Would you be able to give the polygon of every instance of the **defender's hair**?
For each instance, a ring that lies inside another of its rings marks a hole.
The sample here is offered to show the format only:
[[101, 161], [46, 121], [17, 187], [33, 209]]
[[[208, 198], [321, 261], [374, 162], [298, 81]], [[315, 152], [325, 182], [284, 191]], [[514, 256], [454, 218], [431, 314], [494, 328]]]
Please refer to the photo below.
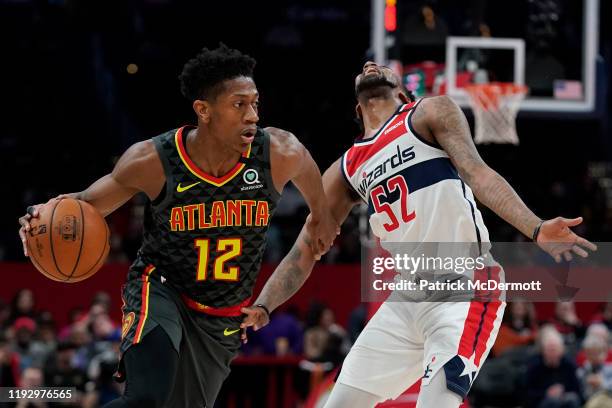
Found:
[[179, 78], [181, 86], [181, 91], [184, 96], [190, 100], [194, 101], [199, 99], [214, 100], [222, 90], [222, 83], [227, 80], [233, 79], [241, 76], [252, 77], [256, 61], [251, 57], [235, 49], [231, 49], [221, 42], [216, 49], [210, 50], [204, 47], [200, 53], [186, 63]]

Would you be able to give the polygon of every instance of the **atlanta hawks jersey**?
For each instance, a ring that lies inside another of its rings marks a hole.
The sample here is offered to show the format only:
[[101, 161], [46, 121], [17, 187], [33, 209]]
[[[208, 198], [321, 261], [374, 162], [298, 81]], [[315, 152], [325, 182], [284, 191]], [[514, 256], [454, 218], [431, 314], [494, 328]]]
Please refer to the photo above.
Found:
[[163, 165], [166, 181], [165, 191], [148, 206], [145, 216], [143, 242], [127, 279], [138, 278], [149, 265], [154, 266], [156, 271], [163, 276], [166, 284], [174, 288], [181, 294], [201, 304], [216, 308], [237, 305], [250, 297], [259, 271], [266, 242], [265, 236], [279, 196], [272, 182], [269, 155], [269, 134], [259, 128], [248, 151], [244, 153], [237, 164], [224, 177], [214, 177], [203, 172], [190, 158], [186, 149], [186, 140], [189, 127], [183, 127], [154, 137], [153, 141]]
[[445, 151], [422, 138], [413, 128], [411, 119], [418, 103], [414, 102], [400, 107], [372, 138], [355, 142], [341, 158], [341, 168], [346, 181], [369, 207], [371, 231], [383, 242], [488, 242], [489, 237], [471, 190], [461, 179]]

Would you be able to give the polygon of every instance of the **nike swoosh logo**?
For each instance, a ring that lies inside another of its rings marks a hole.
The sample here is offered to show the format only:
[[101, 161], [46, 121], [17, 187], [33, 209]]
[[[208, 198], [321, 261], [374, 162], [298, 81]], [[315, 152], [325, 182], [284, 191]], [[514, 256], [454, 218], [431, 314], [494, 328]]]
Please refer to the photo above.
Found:
[[181, 184], [180, 182], [177, 186], [177, 192], [181, 193], [188, 190], [193, 187], [201, 183], [202, 182], [195, 182], [195, 183], [185, 186], [181, 186]]
[[238, 332], [239, 330], [240, 332], [240, 329], [230, 330], [229, 331], [227, 327], [224, 331], [224, 336], [229, 336]]

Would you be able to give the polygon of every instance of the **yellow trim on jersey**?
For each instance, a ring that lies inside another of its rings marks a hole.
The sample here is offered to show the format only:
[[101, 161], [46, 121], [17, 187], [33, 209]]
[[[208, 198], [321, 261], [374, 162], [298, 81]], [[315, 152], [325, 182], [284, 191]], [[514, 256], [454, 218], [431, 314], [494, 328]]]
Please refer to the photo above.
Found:
[[[182, 142], [182, 133], [185, 127], [183, 127], [178, 129], [175, 135], [175, 140], [176, 148], [182, 161], [185, 166], [193, 175], [206, 182], [215, 186], [220, 187], [226, 184], [242, 171], [246, 165], [246, 164], [238, 162], [227, 174], [221, 177], [217, 177], [207, 174], [197, 167], [197, 165], [189, 158]], [[252, 145], [250, 144], [247, 151], [241, 156], [246, 158], [250, 157]]]
[[141, 340], [142, 336], [148, 315], [149, 301], [149, 292], [150, 286], [149, 277], [152, 272], [157, 268], [151, 267], [146, 269], [143, 278], [143, 285], [145, 285], [144, 291], [144, 295], [142, 300], [143, 304], [143, 310], [141, 313], [142, 315], [138, 325], [133, 344], [138, 344]]

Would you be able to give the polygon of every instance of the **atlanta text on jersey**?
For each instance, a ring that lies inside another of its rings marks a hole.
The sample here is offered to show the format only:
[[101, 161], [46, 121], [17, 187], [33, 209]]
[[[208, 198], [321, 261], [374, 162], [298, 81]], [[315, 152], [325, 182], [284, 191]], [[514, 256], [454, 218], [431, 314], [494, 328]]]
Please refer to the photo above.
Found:
[[268, 225], [269, 219], [269, 207], [267, 201], [245, 200], [228, 200], [226, 201], [215, 201], [208, 206], [204, 203], [173, 207], [171, 211], [169, 222], [172, 231], [179, 231], [225, 227], [252, 226], [259, 227]]

